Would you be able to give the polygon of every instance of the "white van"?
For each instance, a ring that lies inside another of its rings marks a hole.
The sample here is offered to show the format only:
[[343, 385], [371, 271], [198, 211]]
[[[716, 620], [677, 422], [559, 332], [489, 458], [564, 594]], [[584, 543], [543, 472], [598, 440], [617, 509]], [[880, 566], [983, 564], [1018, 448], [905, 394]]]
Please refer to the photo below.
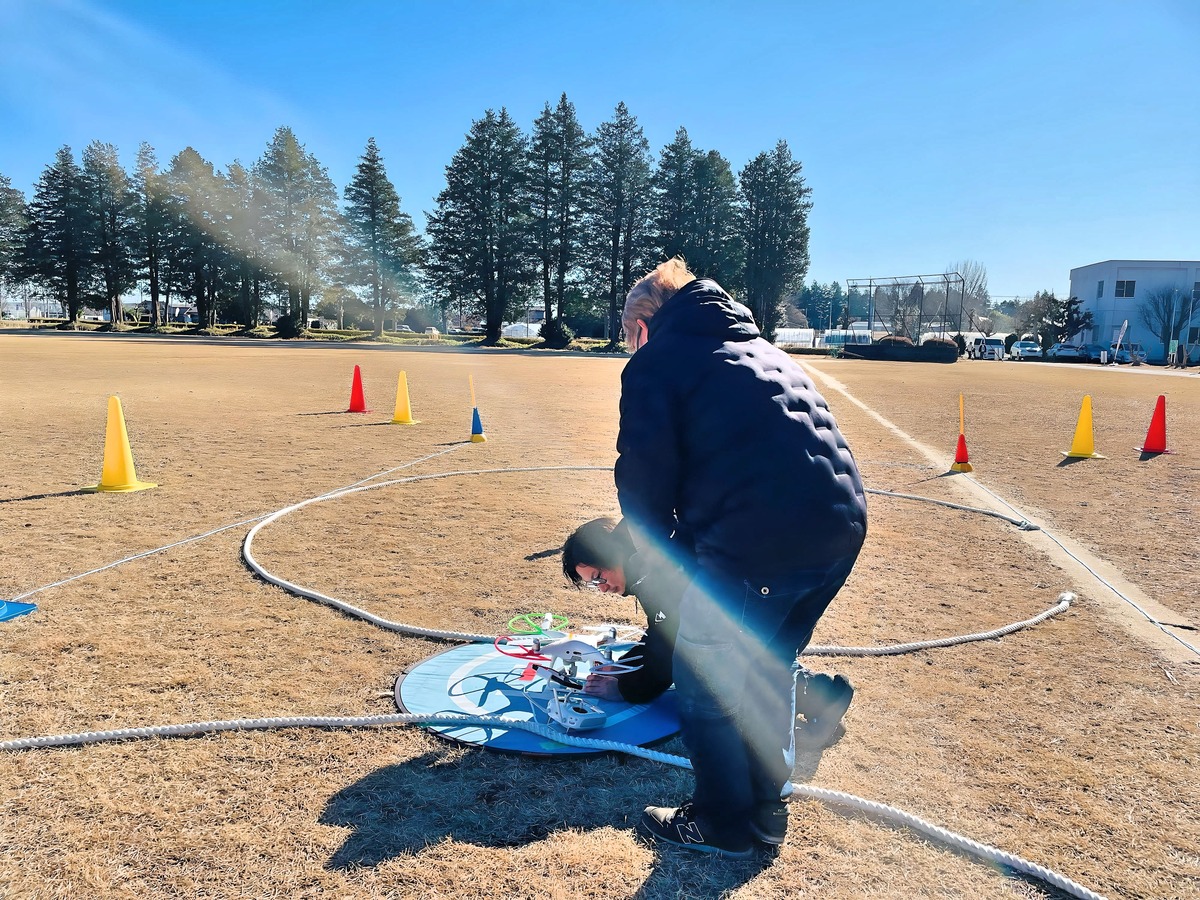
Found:
[[1003, 360], [1005, 359], [1005, 343], [1002, 338], [994, 337], [975, 337], [967, 348], [967, 354], [969, 358]]
[[1109, 347], [1109, 359], [1119, 364], [1141, 364], [1146, 361], [1147, 355], [1140, 343], [1123, 343], [1118, 346], [1118, 342], [1112, 342]]

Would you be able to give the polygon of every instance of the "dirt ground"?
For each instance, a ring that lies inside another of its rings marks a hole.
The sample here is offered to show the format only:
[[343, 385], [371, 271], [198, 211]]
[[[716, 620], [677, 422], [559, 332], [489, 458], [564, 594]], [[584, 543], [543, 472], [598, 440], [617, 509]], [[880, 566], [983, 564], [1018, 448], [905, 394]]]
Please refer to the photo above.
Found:
[[[1079, 596], [1067, 613], [1001, 639], [897, 656], [814, 659], [813, 666], [846, 673], [859, 689], [837, 744], [798, 760], [798, 779], [892, 805], [1055, 870], [1108, 897], [1200, 897], [1200, 657], [1179, 641], [1200, 646], [1200, 578], [1196, 566], [1200, 487], [1200, 377], [1149, 369], [962, 361], [951, 366], [804, 358], [848, 437], [869, 487], [977, 506], [1003, 500], [1045, 530], [1028, 533], [994, 517], [873, 493], [867, 546], [849, 582], [818, 628], [815, 643], [864, 646], [985, 631], [1039, 614], [1067, 590]], [[568, 588], [554, 551], [576, 523], [617, 510], [610, 471], [548, 468], [612, 466], [622, 358], [305, 346], [112, 336], [0, 334], [0, 598], [13, 598], [121, 559], [254, 518], [363, 479], [445, 474], [310, 505], [261, 531], [253, 553], [274, 574], [402, 622], [463, 631], [499, 632], [513, 613], [554, 609], [579, 621], [638, 620], [631, 601]], [[689, 775], [658, 763], [613, 755], [556, 762], [466, 750], [412, 727], [357, 730], [296, 729], [0, 753], [0, 898], [442, 898], [913, 897], [1032, 898], [1065, 896], [879, 821], [839, 814], [811, 800], [791, 804], [789, 839], [779, 854], [737, 864], [652, 849], [633, 837], [641, 806], [687, 799]], [[286, 593], [252, 576], [239, 555], [249, 523], [32, 594], [37, 612], [0, 624], [0, 739], [214, 719], [392, 713], [395, 676], [447, 644], [388, 632]], [[79, 494], [100, 477], [107, 397], [120, 394], [139, 477], [160, 487], [131, 494]], [[1085, 394], [1091, 396], [1097, 459], [1066, 462]], [[1158, 395], [1166, 395], [1169, 455], [1139, 455]], [[399, 372], [404, 370], [418, 426], [389, 425]], [[949, 476], [963, 395], [972, 474]], [[361, 365], [370, 415], [346, 414], [353, 365]], [[472, 381], [488, 442], [470, 443]], [[1050, 535], [1099, 569], [1102, 583], [1059, 549]], [[1152, 627], [1121, 595], [1136, 600], [1169, 627]]]

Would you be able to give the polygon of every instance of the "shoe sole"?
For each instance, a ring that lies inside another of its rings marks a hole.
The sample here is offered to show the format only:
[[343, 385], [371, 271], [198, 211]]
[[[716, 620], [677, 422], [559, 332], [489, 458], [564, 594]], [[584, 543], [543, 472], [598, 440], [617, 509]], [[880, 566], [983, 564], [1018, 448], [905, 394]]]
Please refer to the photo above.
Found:
[[663, 843], [683, 849], [731, 859], [747, 859], [753, 857], [755, 850], [751, 847], [744, 851], [738, 851], [723, 849], [707, 843], [687, 843], [674, 840], [664, 835], [657, 834], [646, 828], [639, 822], [636, 828], [637, 833], [644, 838], [655, 843]]
[[763, 844], [775, 847], [780, 846], [784, 843], [785, 836], [768, 833], [752, 822], [750, 825], [751, 836], [757, 841]]
[[779, 847], [784, 846], [784, 835], [778, 834], [767, 834], [767, 832], [762, 832], [753, 826], [750, 826], [750, 835], [757, 841], [770, 847]]

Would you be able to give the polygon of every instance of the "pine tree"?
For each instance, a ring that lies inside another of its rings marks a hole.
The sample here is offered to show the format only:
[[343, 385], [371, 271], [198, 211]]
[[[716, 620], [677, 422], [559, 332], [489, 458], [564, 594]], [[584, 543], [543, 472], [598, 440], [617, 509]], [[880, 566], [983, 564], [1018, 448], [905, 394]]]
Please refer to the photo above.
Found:
[[167, 192], [154, 149], [148, 143], [142, 142], [137, 153], [131, 185], [134, 201], [132, 210], [133, 224], [131, 239], [132, 254], [135, 261], [135, 275], [146, 282], [150, 295], [150, 326], [156, 329], [160, 323], [160, 299], [163, 288], [161, 280], [163, 259], [169, 229]]
[[[1082, 311], [1082, 301], [1077, 297], [1071, 297], [1062, 301], [1061, 310], [1062, 333], [1061, 341], [1066, 341], [1092, 329], [1094, 325], [1094, 315], [1092, 311]], [[1159, 295], [1164, 297], [1168, 294], [1170, 289], [1160, 289], [1163, 293]], [[1181, 322], [1175, 322], [1174, 331], [1178, 331], [1181, 326]], [[1182, 317], [1182, 305], [1178, 312]], [[1164, 340], [1164, 348], [1169, 341]]]
[[552, 275], [556, 258], [555, 241], [555, 171], [558, 147], [555, 131], [555, 117], [552, 107], [546, 102], [542, 112], [534, 122], [530, 146], [527, 188], [531, 214], [531, 230], [538, 263], [545, 322], [551, 321], [553, 316], [553, 298]]
[[667, 259], [677, 256], [687, 257], [696, 242], [695, 207], [697, 194], [696, 177], [696, 165], [702, 155], [692, 144], [686, 128], [680, 127], [677, 131], [674, 140], [662, 150], [652, 181], [655, 195], [654, 214], [657, 241], [662, 258]]
[[430, 256], [429, 273], [443, 296], [443, 312], [450, 303], [468, 304], [485, 315], [486, 340], [496, 342], [504, 319], [518, 311], [536, 264], [531, 251], [532, 235], [527, 205], [528, 141], [503, 108], [498, 115], [489, 109], [482, 118], [473, 122], [465, 143], [455, 154], [446, 171], [447, 185], [437, 196], [437, 209], [429, 215]]
[[25, 198], [21, 191], [12, 187], [10, 179], [0, 174], [0, 309], [2, 309], [5, 288], [17, 279], [19, 268], [19, 258], [22, 234], [27, 222], [27, 212]]
[[531, 149], [529, 154], [530, 168], [528, 183], [540, 269], [545, 317], [544, 335], [551, 344], [556, 342], [555, 335], [563, 336], [561, 320], [569, 279], [578, 272], [586, 209], [586, 182], [590, 161], [590, 141], [578, 121], [575, 109], [564, 93], [553, 110], [548, 103], [534, 125]]
[[743, 262], [743, 251], [737, 202], [737, 188], [730, 163], [716, 151], [712, 150], [695, 158], [693, 173], [694, 194], [690, 204], [690, 234], [680, 236], [684, 243], [681, 252], [688, 261], [690, 269], [699, 277], [713, 278], [729, 290], [737, 291], [740, 286]]
[[76, 323], [94, 271], [86, 242], [86, 204], [82, 173], [69, 146], [57, 150], [55, 161], [44, 170], [35, 187], [28, 209], [28, 220], [23, 232], [20, 259], [21, 275], [42, 287], [61, 303], [70, 321]]
[[135, 284], [136, 270], [133, 252], [136, 224], [134, 209], [136, 200], [127, 176], [120, 164], [116, 148], [110, 144], [94, 141], [85, 148], [82, 157], [82, 171], [85, 203], [86, 241], [96, 270], [98, 284], [111, 317], [111, 328], [119, 329], [123, 318], [121, 298]]
[[742, 206], [742, 231], [746, 249], [745, 280], [745, 300], [768, 339], [772, 339], [779, 320], [780, 304], [784, 296], [802, 283], [809, 264], [807, 215], [811, 207], [811, 190], [804, 183], [801, 163], [794, 159], [786, 143], [782, 139], [770, 153], [761, 153], [740, 172], [740, 187]]
[[207, 328], [215, 322], [216, 300], [225, 265], [225, 251], [220, 241], [227, 205], [223, 195], [224, 187], [212, 164], [189, 146], [174, 157], [165, 176], [166, 206], [168, 212], [167, 275], [169, 287], [192, 300], [196, 307], [200, 325]]
[[590, 197], [588, 224], [588, 244], [587, 267], [603, 286], [609, 336], [614, 346], [620, 337], [620, 312], [625, 294], [651, 260], [650, 210], [652, 201], [651, 184], [651, 159], [649, 144], [635, 118], [622, 101], [617, 105], [612, 119], [599, 125], [594, 139], [596, 151], [588, 181]]
[[400, 198], [388, 176], [374, 138], [370, 138], [353, 178], [343, 193], [347, 204], [344, 214], [346, 223], [347, 267], [350, 283], [367, 287], [370, 293], [370, 305], [374, 312], [374, 334], [382, 336], [385, 311], [393, 307], [403, 292], [412, 293], [421, 252], [421, 246], [410, 216], [402, 212]]
[[335, 189], [327, 173], [314, 156], [306, 151], [290, 128], [281, 125], [254, 170], [264, 189], [267, 230], [267, 264], [286, 292], [288, 318], [297, 329], [306, 328], [313, 294], [322, 285], [322, 277], [332, 264], [340, 232], [340, 220]]
[[236, 300], [234, 304], [238, 319], [247, 330], [253, 328], [261, 321], [263, 285], [271, 278], [265, 267], [265, 237], [268, 227], [264, 217], [264, 194], [257, 178], [238, 161], [228, 166], [225, 178], [226, 196], [229, 206], [226, 212], [226, 227], [223, 241], [228, 252], [231, 278], [236, 285]]

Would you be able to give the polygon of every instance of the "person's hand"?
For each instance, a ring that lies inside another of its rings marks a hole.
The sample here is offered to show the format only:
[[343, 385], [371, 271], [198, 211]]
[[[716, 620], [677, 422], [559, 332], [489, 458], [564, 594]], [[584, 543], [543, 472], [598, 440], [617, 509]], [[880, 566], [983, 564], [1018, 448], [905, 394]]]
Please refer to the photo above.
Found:
[[618, 681], [615, 676], [599, 674], [589, 674], [582, 689], [584, 693], [601, 699], [614, 700], [620, 700], [621, 696], [618, 685]]

